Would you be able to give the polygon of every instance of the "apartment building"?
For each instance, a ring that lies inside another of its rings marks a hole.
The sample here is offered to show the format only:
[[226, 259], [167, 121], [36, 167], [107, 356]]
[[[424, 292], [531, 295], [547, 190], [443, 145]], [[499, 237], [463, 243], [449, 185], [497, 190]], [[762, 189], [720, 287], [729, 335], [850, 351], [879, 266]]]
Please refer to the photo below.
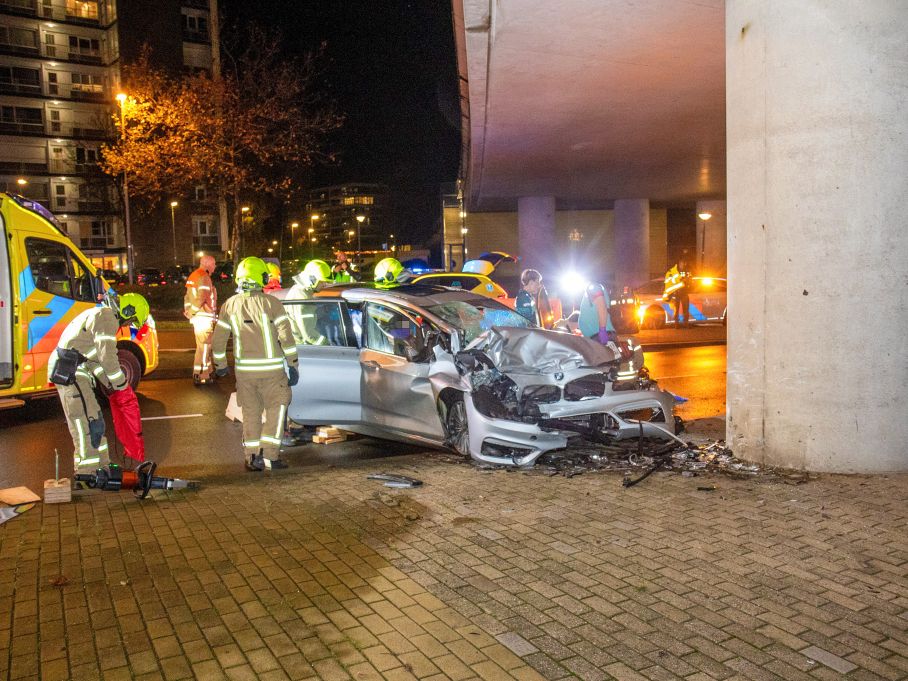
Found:
[[347, 183], [339, 185], [314, 189], [310, 191], [306, 208], [309, 218], [307, 228], [311, 230], [309, 238], [315, 238], [317, 243], [348, 249], [374, 250], [383, 247], [391, 238], [388, 232], [389, 204], [389, 194], [387, 186], [370, 183]]
[[[0, 0], [0, 188], [38, 200], [55, 213], [70, 236], [98, 266], [123, 271], [126, 267], [126, 245], [122, 206], [115, 184], [97, 169], [100, 145], [118, 134], [115, 97], [120, 87], [120, 65], [136, 57], [144, 44], [149, 44], [153, 60], [169, 70], [212, 68], [210, 8], [206, 0]], [[133, 222], [133, 232], [141, 232], [141, 226]], [[208, 211], [210, 206], [203, 204], [199, 210]]]

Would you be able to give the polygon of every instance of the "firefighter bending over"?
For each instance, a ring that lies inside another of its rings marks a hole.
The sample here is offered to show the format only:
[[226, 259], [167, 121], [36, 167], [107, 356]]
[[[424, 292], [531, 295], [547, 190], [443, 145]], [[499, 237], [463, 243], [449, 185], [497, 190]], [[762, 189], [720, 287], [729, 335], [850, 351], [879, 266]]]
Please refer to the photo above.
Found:
[[130, 293], [119, 296], [111, 289], [106, 295], [102, 304], [81, 313], [68, 324], [61, 336], [55, 352], [50, 355], [48, 372], [51, 382], [55, 383], [74, 444], [76, 473], [90, 473], [109, 464], [108, 444], [105, 435], [105, 422], [94, 391], [96, 381], [109, 390], [120, 391], [132, 388], [119, 363], [117, 353], [117, 333], [121, 325], [133, 324], [138, 328], [143, 327], [149, 315], [148, 302], [140, 294]]
[[[279, 458], [286, 414], [291, 397], [290, 387], [299, 381], [297, 351], [289, 318], [280, 300], [262, 292], [268, 281], [267, 266], [260, 258], [250, 257], [240, 262], [236, 272], [237, 293], [223, 304], [212, 342], [213, 354], [217, 377], [228, 375], [226, 351], [228, 339], [233, 336], [237, 402], [243, 411], [243, 445], [247, 471], [286, 468], [287, 464]], [[288, 368], [289, 380], [285, 371], [285, 362]], [[262, 424], [263, 411], [266, 419]]]

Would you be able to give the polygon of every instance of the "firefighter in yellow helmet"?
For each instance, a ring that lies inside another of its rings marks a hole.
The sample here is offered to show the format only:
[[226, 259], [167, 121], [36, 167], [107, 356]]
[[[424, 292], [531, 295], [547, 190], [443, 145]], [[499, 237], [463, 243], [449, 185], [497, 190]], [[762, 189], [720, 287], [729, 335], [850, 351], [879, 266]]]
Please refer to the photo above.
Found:
[[[288, 300], [305, 300], [313, 297], [318, 286], [324, 282], [331, 282], [333, 277], [330, 265], [323, 260], [316, 259], [307, 263], [303, 270], [293, 277], [293, 284], [284, 299]], [[293, 305], [288, 308], [297, 342], [306, 345], [326, 345], [328, 341], [323, 329], [319, 326], [318, 311], [310, 307], [299, 305]]]
[[50, 355], [47, 375], [57, 388], [74, 446], [76, 473], [90, 473], [109, 464], [108, 444], [105, 435], [106, 430], [102, 412], [95, 396], [95, 386], [98, 382], [107, 389], [117, 391], [130, 389], [128, 378], [120, 366], [117, 353], [116, 336], [120, 327], [131, 323], [141, 329], [149, 315], [149, 305], [143, 296], [130, 292], [119, 297], [111, 288], [102, 303], [79, 314], [64, 329], [55, 352]]
[[[238, 286], [237, 293], [225, 302], [222, 307], [212, 341], [213, 354], [217, 376], [224, 377], [229, 372], [226, 354], [227, 340], [233, 336], [237, 402], [243, 411], [243, 445], [247, 470], [258, 471], [288, 467], [279, 457], [287, 409], [291, 398], [291, 387], [299, 381], [297, 350], [289, 318], [279, 299], [262, 292], [268, 281], [267, 266], [260, 258], [249, 257], [239, 263], [235, 277]], [[263, 411], [266, 419], [262, 424]]]
[[378, 262], [374, 271], [374, 281], [379, 288], [390, 288], [400, 284], [406, 271], [402, 264], [395, 258], [391, 257], [387, 257]]

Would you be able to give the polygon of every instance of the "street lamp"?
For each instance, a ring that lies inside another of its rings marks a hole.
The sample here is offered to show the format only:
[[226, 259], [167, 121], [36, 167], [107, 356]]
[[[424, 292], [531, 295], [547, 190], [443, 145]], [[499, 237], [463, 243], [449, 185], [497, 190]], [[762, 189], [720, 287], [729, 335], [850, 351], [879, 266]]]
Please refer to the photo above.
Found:
[[[123, 192], [124, 218], [127, 247], [127, 263], [129, 284], [135, 284], [133, 247], [131, 235], [131, 228], [129, 202], [128, 175], [124, 169], [123, 176]], [[116, 98], [119, 105], [120, 113], [120, 119], [121, 137], [124, 143], [126, 139], [125, 114], [125, 109], [127, 101], [127, 95], [124, 93], [117, 93]]]
[[362, 225], [366, 218], [365, 215], [360, 214], [356, 215], [357, 227], [357, 250], [358, 254], [361, 253], [361, 229]]
[[295, 229], [300, 226], [298, 222], [291, 222], [291, 258], [295, 259], [295, 244], [296, 246], [295, 237]]
[[173, 255], [174, 265], [178, 264], [177, 263], [177, 251], [176, 247], [175, 224], [175, 208], [179, 205], [177, 201], [171, 201], [170, 204], [171, 211], [172, 233], [172, 239]]
[[16, 181], [19, 186], [23, 187], [28, 184], [28, 181], [24, 178], [18, 178]]
[[[316, 239], [313, 235], [315, 230], [313, 226], [308, 229], [308, 233], [310, 244], [310, 259], [314, 258], [313, 251], [313, 245]], [[313, 219], [318, 218], [315, 215]]]
[[[697, 264], [699, 270], [703, 269], [705, 258], [706, 227], [706, 226], [704, 223], [701, 231], [700, 238], [699, 261]], [[705, 223], [713, 216], [709, 211], [704, 210], [698, 213], [698, 218]]]

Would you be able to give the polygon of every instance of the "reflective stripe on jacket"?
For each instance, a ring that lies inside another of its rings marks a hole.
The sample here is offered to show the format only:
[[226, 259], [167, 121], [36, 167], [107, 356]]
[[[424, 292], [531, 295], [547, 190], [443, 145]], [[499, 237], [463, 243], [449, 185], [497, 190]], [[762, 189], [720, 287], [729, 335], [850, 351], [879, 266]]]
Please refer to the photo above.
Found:
[[[116, 337], [120, 326], [117, 316], [109, 307], [101, 306], [88, 309], [76, 316], [65, 328], [57, 345], [60, 348], [76, 350], [89, 360], [78, 367], [77, 374], [97, 379], [116, 390], [123, 390], [127, 385], [127, 379], [120, 366], [117, 354]], [[51, 353], [48, 369], [49, 374], [53, 372], [57, 357], [56, 353]]]
[[227, 367], [226, 350], [228, 339], [233, 336], [235, 366], [238, 374], [261, 374], [284, 369], [284, 361], [295, 367], [298, 363], [297, 350], [289, 318], [281, 302], [277, 299], [258, 290], [236, 294], [226, 301], [222, 307], [212, 340], [212, 348], [216, 369]]

